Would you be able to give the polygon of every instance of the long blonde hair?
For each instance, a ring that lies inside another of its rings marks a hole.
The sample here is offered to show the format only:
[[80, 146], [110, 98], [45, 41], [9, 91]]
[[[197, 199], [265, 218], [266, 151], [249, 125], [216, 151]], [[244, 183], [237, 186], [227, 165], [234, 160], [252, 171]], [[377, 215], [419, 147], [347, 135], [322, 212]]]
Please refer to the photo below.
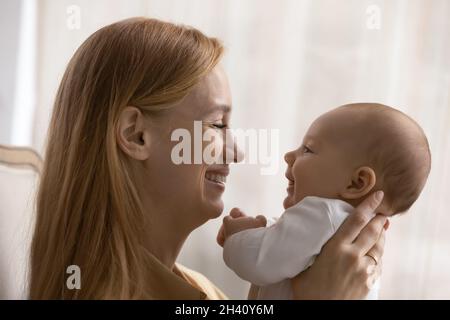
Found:
[[[144, 112], [155, 110], [161, 105], [166, 105], [183, 98], [195, 84], [219, 62], [224, 49], [217, 39], [207, 37], [196, 29], [148, 18], [132, 18], [109, 25], [95, 32], [80, 46], [68, 65], [57, 93], [48, 136], [44, 168], [37, 197], [37, 217], [31, 248], [30, 285], [30, 299], [151, 298], [151, 293], [147, 290], [148, 280], [146, 272], [148, 257], [143, 249], [145, 216], [124, 155], [116, 144], [116, 126], [120, 112], [127, 105], [136, 106]], [[70, 290], [66, 287], [67, 269], [71, 264], [80, 267], [82, 277], [81, 290]]]

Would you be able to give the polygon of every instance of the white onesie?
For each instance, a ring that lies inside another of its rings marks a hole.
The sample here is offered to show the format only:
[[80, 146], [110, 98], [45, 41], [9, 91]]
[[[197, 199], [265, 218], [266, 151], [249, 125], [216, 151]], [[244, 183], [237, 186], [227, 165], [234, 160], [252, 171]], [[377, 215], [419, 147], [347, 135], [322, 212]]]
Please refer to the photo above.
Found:
[[[245, 230], [232, 235], [226, 241], [224, 245], [223, 257], [226, 264], [240, 277], [259, 287], [256, 299], [292, 299], [292, 290], [290, 280], [302, 271], [309, 267], [320, 252], [322, 247], [333, 235], [342, 223], [354, 209], [350, 204], [340, 200], [315, 197], [307, 197], [295, 205], [287, 209], [275, 223], [268, 227]], [[377, 299], [379, 286], [377, 280], [366, 299]]]

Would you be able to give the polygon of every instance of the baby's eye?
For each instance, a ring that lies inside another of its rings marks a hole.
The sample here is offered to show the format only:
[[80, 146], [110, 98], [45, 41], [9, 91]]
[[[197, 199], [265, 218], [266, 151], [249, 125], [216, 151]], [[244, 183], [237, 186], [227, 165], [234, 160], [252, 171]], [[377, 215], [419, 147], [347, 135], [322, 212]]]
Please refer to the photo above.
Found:
[[303, 147], [303, 153], [312, 153], [312, 150], [308, 147], [305, 145]]

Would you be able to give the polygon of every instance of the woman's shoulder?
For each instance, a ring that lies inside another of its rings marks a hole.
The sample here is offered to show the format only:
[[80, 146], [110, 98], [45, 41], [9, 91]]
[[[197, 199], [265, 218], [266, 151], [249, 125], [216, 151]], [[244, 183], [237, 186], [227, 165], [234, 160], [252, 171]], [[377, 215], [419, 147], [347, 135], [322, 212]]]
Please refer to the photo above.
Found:
[[224, 293], [205, 276], [202, 274], [178, 263], [176, 263], [176, 266], [181, 275], [193, 286], [201, 291], [206, 294], [206, 299], [211, 300], [227, 300], [228, 298]]

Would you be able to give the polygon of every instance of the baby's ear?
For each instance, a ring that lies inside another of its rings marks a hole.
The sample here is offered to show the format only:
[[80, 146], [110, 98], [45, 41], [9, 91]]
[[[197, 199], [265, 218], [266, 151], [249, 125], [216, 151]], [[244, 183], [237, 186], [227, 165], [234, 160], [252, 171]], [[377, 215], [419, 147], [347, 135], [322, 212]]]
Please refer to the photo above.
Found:
[[376, 183], [376, 175], [373, 169], [367, 166], [363, 166], [355, 170], [353, 173], [350, 181], [343, 191], [341, 191], [340, 196], [345, 199], [358, 199], [368, 194], [372, 190]]

